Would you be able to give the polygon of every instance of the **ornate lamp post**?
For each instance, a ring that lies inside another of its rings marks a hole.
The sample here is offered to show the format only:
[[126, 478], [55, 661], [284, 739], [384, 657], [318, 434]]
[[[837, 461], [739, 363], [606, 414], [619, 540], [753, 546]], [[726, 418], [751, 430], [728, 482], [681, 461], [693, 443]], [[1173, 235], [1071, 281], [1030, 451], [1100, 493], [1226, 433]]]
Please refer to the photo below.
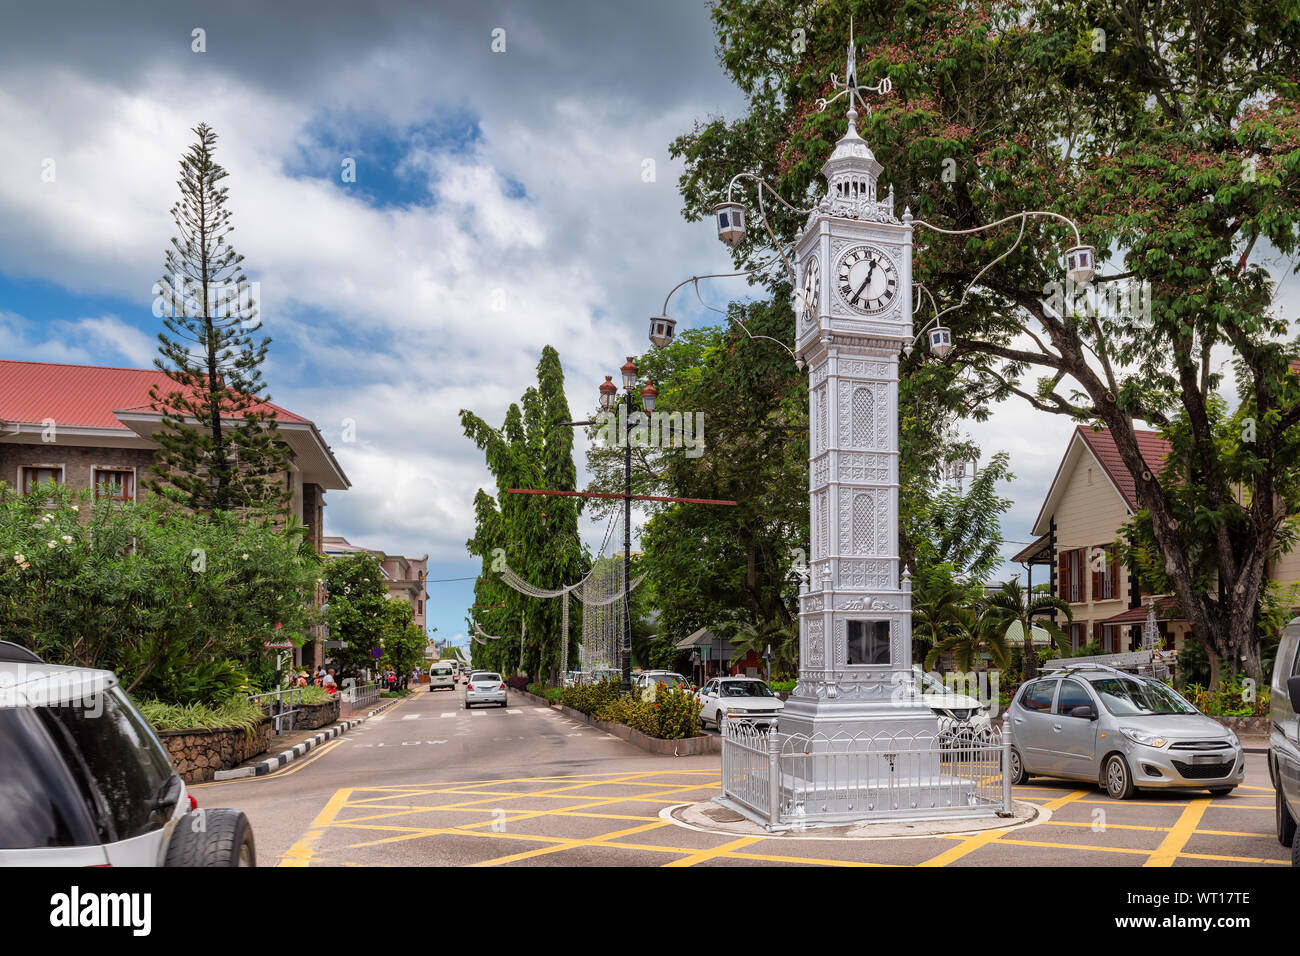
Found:
[[[631, 578], [630, 558], [631, 538], [631, 418], [634, 411], [635, 394], [638, 381], [638, 369], [630, 355], [620, 371], [623, 385], [626, 395], [624, 432], [624, 567], [623, 636], [621, 652], [621, 692], [628, 693], [631, 689], [631, 625], [630, 602]], [[609, 375], [599, 387], [600, 403], [603, 410], [612, 414], [618, 405], [617, 394], [618, 389]], [[647, 414], [654, 411], [657, 398], [657, 390], [652, 383], [647, 383], [641, 391], [642, 408]]]

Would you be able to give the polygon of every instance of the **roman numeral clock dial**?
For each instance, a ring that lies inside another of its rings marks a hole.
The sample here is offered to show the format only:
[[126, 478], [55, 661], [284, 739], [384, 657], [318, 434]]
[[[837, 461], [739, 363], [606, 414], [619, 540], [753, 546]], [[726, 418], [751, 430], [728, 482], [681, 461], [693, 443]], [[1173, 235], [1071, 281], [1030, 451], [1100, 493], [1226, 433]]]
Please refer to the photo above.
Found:
[[880, 312], [892, 303], [899, 289], [897, 270], [889, 256], [881, 249], [867, 245], [853, 247], [845, 252], [838, 262], [836, 287], [843, 302], [851, 309], [861, 314], [872, 314]]
[[804, 326], [816, 324], [819, 310], [820, 269], [818, 257], [812, 256], [805, 267], [802, 289], [802, 300], [799, 304], [798, 312], [802, 317]]

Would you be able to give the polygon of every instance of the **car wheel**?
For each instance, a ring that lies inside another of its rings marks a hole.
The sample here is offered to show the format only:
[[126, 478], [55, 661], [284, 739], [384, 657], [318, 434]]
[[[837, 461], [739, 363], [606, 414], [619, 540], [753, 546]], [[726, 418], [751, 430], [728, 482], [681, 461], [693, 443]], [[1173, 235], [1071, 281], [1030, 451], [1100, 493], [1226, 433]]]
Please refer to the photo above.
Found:
[[1291, 815], [1289, 808], [1280, 789], [1276, 789], [1275, 794], [1275, 810], [1276, 832], [1279, 843], [1283, 846], [1300, 845], [1300, 840], [1296, 840], [1297, 822]]
[[[173, 831], [163, 865], [171, 867], [256, 867], [255, 843], [251, 826], [245, 814], [235, 809], [213, 809], [184, 815]], [[196, 830], [198, 819], [202, 819], [202, 826]]]
[[1231, 786], [1208, 788], [1209, 793], [1215, 797], [1228, 795], [1235, 789], [1235, 785]]
[[1013, 746], [1010, 751], [1009, 764], [1008, 771], [1013, 785], [1024, 785], [1029, 779], [1029, 775], [1026, 771], [1019, 751]]
[[1134, 794], [1135, 788], [1130, 770], [1123, 756], [1119, 754], [1112, 754], [1107, 760], [1104, 766], [1104, 786], [1111, 799], [1120, 800], [1128, 799]]

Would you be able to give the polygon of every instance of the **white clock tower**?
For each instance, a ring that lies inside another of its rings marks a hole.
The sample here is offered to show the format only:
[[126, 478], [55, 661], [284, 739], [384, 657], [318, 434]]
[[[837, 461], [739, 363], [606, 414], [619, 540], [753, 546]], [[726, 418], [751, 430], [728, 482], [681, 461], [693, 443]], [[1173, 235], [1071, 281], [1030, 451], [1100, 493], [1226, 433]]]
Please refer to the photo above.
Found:
[[829, 187], [794, 244], [798, 288], [796, 349], [810, 371], [810, 575], [800, 594], [800, 675], [779, 722], [781, 734], [815, 735], [938, 732], [937, 720], [916, 693], [911, 678], [911, 582], [899, 576], [899, 510], [898, 359], [902, 347], [912, 341], [911, 214], [896, 218], [892, 190], [883, 200], [876, 192], [881, 166], [857, 131], [852, 47], [845, 91], [849, 93], [848, 130], [822, 168]]

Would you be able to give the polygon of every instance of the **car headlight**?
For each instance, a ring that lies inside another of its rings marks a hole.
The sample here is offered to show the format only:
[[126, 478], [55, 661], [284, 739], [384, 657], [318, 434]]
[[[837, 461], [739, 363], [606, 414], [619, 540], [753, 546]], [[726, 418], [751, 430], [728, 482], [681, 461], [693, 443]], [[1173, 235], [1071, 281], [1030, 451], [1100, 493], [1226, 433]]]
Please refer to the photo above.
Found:
[[1235, 732], [1230, 729], [1225, 728], [1227, 731], [1228, 741], [1231, 746], [1236, 747], [1240, 747], [1240, 741]]
[[1155, 748], [1162, 748], [1166, 746], [1168, 742], [1166, 737], [1148, 734], [1131, 728], [1121, 727], [1120, 732], [1134, 742]]

